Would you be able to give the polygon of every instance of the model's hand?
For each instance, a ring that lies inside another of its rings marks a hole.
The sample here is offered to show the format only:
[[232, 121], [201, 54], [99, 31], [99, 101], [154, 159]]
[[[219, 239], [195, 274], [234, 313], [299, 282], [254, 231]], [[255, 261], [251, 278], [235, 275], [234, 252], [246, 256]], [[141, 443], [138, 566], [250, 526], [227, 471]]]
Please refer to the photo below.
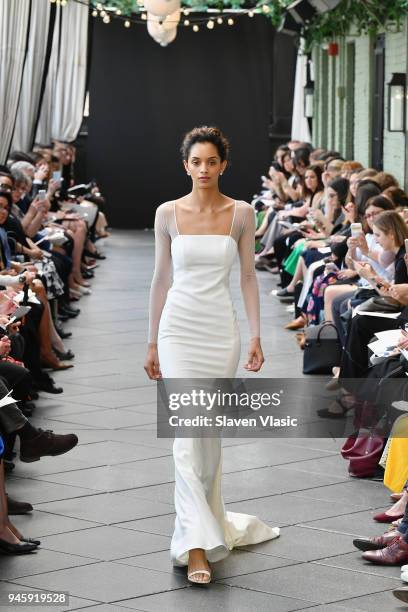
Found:
[[158, 380], [162, 378], [162, 374], [160, 368], [158, 356], [157, 345], [155, 344], [149, 344], [148, 350], [144, 366], [144, 368], [149, 378], [153, 380]]
[[264, 362], [264, 358], [259, 338], [252, 338], [250, 344], [248, 354], [248, 358], [247, 363], [244, 364], [244, 368], [250, 371], [256, 372], [260, 370]]

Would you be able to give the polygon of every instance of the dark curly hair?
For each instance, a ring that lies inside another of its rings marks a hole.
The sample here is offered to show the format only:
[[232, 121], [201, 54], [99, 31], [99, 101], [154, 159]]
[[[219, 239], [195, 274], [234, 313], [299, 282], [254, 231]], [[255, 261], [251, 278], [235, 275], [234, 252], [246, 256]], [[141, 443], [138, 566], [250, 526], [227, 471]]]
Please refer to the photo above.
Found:
[[185, 134], [181, 147], [181, 154], [183, 160], [187, 161], [192, 147], [195, 143], [204, 143], [208, 142], [213, 144], [217, 149], [220, 158], [222, 162], [228, 159], [229, 151], [229, 142], [223, 134], [217, 127], [201, 126], [202, 127], [197, 127]]

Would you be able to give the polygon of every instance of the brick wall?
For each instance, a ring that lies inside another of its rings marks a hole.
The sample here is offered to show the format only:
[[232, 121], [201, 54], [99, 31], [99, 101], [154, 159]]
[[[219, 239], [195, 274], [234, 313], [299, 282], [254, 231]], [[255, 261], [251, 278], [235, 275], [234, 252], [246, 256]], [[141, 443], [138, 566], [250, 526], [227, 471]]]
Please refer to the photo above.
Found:
[[[402, 186], [404, 185], [405, 165], [405, 135], [401, 132], [389, 132], [387, 128], [388, 122], [388, 87], [385, 85], [384, 151], [384, 170], [394, 174]], [[385, 52], [385, 84], [389, 82], [393, 73], [406, 73], [407, 69], [407, 47], [406, 28], [402, 31], [397, 33], [387, 33], [386, 37]]]

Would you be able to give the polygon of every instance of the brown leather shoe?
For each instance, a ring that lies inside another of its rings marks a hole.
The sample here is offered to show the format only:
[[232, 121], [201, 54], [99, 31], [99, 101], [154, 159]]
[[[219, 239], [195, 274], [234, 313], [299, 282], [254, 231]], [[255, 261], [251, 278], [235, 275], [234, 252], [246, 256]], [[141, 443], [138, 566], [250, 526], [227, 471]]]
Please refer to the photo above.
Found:
[[396, 536], [387, 547], [380, 550], [363, 552], [362, 558], [373, 563], [381, 565], [398, 565], [400, 566], [408, 562], [408, 545], [404, 540], [402, 536]]
[[394, 529], [380, 536], [369, 538], [358, 538], [353, 540], [353, 545], [360, 550], [365, 551], [376, 550], [380, 550], [387, 547], [395, 537], [402, 535], [396, 530]]
[[289, 323], [285, 325], [285, 329], [291, 330], [295, 330], [302, 329], [307, 325], [307, 321], [306, 320], [303, 316], [300, 316], [295, 319]]
[[29, 440], [22, 440], [20, 447], [20, 460], [23, 462], [33, 462], [38, 460], [43, 456], [55, 456], [63, 454], [67, 452], [77, 445], [78, 441], [78, 437], [74, 434], [66, 434], [64, 435], [54, 434], [52, 430], [47, 430], [45, 431], [39, 428], [37, 436]]
[[33, 508], [31, 504], [26, 502], [21, 502], [17, 501], [10, 497], [6, 494], [7, 499], [8, 515], [21, 515], [26, 514], [33, 511]]

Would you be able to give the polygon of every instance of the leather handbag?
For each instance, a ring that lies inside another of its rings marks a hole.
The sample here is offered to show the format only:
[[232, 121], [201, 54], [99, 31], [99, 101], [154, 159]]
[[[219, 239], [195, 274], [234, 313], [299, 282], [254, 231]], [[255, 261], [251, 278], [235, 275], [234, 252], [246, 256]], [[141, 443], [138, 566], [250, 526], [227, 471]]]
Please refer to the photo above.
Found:
[[331, 322], [327, 322], [320, 325], [307, 327], [304, 347], [303, 368], [303, 374], [330, 374], [333, 367], [340, 365], [341, 355], [341, 342], [336, 328]]
[[372, 297], [358, 306], [357, 311], [368, 312], [392, 313], [399, 312], [402, 307], [398, 301], [391, 297], [377, 295], [379, 296]]
[[342, 457], [350, 461], [348, 470], [351, 476], [359, 478], [372, 477], [376, 470], [383, 452], [384, 444], [384, 438], [376, 434], [370, 434], [366, 436], [358, 436], [358, 434], [354, 434], [347, 439], [341, 450]]

